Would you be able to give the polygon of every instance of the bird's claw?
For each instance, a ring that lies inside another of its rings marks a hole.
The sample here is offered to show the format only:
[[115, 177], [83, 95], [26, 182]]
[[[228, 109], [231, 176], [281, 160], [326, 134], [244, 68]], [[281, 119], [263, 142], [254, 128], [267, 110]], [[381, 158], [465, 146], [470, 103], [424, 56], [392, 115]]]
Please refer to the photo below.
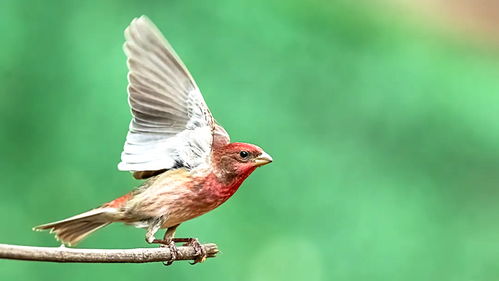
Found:
[[175, 260], [177, 260], [178, 254], [178, 250], [173, 239], [167, 239], [163, 240], [159, 239], [154, 239], [151, 243], [161, 244], [160, 245], [160, 247], [168, 247], [170, 251], [171, 255], [170, 259], [162, 263], [166, 266], [172, 265]]
[[189, 263], [192, 265], [203, 262], [207, 259], [207, 254], [205, 249], [203, 248], [198, 239], [194, 238], [174, 238], [170, 239], [164, 239], [166, 240], [155, 239], [150, 243], [160, 244], [160, 247], [168, 247], [171, 253], [171, 257], [169, 261], [164, 262], [164, 265], [168, 266], [172, 264], [178, 257], [179, 252], [175, 244], [176, 243], [184, 242], [183, 246], [192, 246], [195, 251], [195, 257], [194, 261]]
[[193, 264], [204, 262], [207, 258], [207, 254], [205, 250], [199, 242], [199, 240], [195, 238], [190, 238], [188, 242], [183, 245], [187, 246], [191, 246], [195, 249], [195, 253], [196, 259], [195, 257], [194, 262], [190, 262], [191, 265], [195, 265]]
[[169, 248], [171, 253], [171, 257], [170, 260], [162, 263], [166, 266], [172, 265], [171, 264], [177, 259], [178, 255], [178, 250], [176, 246], [174, 241], [170, 241], [170, 243], [168, 245]]

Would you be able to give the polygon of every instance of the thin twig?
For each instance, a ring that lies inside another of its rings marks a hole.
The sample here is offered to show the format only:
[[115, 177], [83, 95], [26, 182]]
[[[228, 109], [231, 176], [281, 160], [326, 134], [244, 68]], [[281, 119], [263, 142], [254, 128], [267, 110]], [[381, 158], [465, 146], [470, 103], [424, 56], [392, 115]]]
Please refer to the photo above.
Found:
[[[159, 262], [169, 261], [172, 257], [169, 247], [147, 248], [123, 249], [84, 249], [60, 247], [40, 247], [0, 244], [0, 259], [9, 259], [33, 261], [55, 262], [66, 263], [136, 263]], [[178, 254], [175, 260], [196, 260], [196, 250], [191, 246], [177, 246]], [[206, 252], [208, 257], [214, 257], [218, 252], [218, 248], [216, 244], [209, 243], [200, 245]]]

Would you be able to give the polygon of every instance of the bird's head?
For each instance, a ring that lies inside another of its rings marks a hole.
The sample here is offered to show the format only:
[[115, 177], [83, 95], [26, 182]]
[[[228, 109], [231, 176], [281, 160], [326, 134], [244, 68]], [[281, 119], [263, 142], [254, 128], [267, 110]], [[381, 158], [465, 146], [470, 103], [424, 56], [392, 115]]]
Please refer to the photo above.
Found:
[[245, 178], [258, 167], [272, 162], [272, 157], [261, 149], [261, 148], [255, 145], [244, 143], [229, 143], [218, 151], [214, 153], [213, 158], [217, 172], [228, 180], [235, 177], [237, 178], [241, 177]]

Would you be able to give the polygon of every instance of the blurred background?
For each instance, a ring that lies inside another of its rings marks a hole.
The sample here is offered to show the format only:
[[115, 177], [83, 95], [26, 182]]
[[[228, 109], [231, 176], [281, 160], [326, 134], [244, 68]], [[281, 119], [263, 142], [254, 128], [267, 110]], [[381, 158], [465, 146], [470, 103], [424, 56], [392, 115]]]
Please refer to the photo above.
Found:
[[[125, 172], [116, 171], [130, 118], [126, 95], [126, 65], [122, 47], [124, 30], [132, 18], [146, 14], [158, 25], [190, 69], [215, 117], [230, 133], [233, 140], [259, 144], [274, 157], [275, 162], [256, 171], [227, 203], [210, 213], [180, 226], [178, 236], [195, 236], [203, 242], [216, 242], [223, 252], [216, 258], [194, 267], [182, 261], [166, 269], [160, 264], [57, 264], [0, 260], [0, 279], [9, 280], [283, 280], [496, 280], [499, 276], [499, 6], [494, 0], [416, 1], [292, 1], [276, 0], [228, 1], [25, 1], [1, 0], [0, 5], [0, 219], [3, 223], [0, 243], [47, 246], [58, 246], [51, 234], [31, 232], [33, 226], [77, 214], [123, 194], [140, 184]], [[99, 231], [78, 246], [85, 248], [128, 248], [145, 246], [143, 230], [114, 224]]]

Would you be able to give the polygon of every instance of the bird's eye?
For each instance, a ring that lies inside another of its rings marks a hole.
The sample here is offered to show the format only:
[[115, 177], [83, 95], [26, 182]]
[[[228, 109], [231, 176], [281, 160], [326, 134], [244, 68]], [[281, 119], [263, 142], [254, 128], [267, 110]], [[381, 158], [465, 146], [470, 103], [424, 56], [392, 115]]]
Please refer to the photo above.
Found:
[[241, 158], [247, 158], [249, 156], [249, 152], [245, 151], [240, 151], [239, 155], [240, 155]]

